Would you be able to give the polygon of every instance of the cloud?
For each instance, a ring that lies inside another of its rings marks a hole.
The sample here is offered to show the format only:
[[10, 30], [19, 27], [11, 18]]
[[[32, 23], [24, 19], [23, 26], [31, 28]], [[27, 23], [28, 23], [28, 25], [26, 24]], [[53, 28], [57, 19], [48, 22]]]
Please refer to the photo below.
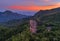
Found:
[[60, 7], [60, 1], [59, 3], [55, 3], [55, 5], [59, 5]]
[[52, 1], [50, 0], [39, 0], [44, 3]]
[[45, 2], [49, 2], [51, 0], [42, 0]]
[[27, 10], [34, 11], [43, 10], [55, 8], [60, 7], [60, 3], [58, 3], [55, 5], [56, 4], [44, 6], [33, 6], [35, 5], [31, 6], [9, 6], [8, 9], [12, 9], [15, 10], [13, 9], [18, 10]]

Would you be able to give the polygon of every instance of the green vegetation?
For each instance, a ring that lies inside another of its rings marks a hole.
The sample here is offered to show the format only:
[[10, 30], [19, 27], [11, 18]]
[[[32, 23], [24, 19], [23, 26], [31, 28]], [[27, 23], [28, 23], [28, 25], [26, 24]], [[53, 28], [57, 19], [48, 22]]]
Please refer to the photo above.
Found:
[[[38, 25], [37, 25], [37, 33], [36, 34], [31, 34], [31, 32], [29, 31], [29, 23], [26, 23], [26, 22], [29, 22], [27, 19], [22, 21], [21, 23], [23, 24], [21, 25], [20, 23], [17, 23], [19, 20], [18, 21], [17, 20], [15, 21], [14, 20], [7, 23], [7, 24], [10, 24], [11, 23], [12, 25], [15, 25], [10, 27], [10, 26], [8, 27], [8, 26], [0, 26], [0, 41], [60, 41], [60, 12], [56, 12], [57, 13], [49, 14], [49, 15], [45, 15], [43, 14], [43, 16], [42, 17], [40, 17], [41, 15], [37, 15], [33, 17], [37, 20], [38, 23]], [[46, 26], [47, 24], [52, 24], [53, 26], [51, 26], [51, 30], [49, 31], [47, 30], [47, 26]], [[16, 23], [16, 24], [15, 23]]]
[[18, 26], [14, 28], [12, 26], [12, 28], [0, 26], [0, 41], [6, 41], [8, 39], [10, 41], [11, 41], [11, 37], [16, 35], [17, 34], [22, 32], [22, 30], [23, 32], [26, 27], [21, 25], [22, 26]]
[[48, 32], [45, 25], [44, 24], [40, 26], [37, 27], [38, 33], [34, 34], [31, 34], [29, 30], [29, 25], [25, 24], [21, 25], [17, 27], [13, 28], [2, 27], [1, 25], [0, 30], [0, 41], [59, 41], [60, 39], [60, 28], [56, 23], [56, 25], [52, 27], [51, 31]]

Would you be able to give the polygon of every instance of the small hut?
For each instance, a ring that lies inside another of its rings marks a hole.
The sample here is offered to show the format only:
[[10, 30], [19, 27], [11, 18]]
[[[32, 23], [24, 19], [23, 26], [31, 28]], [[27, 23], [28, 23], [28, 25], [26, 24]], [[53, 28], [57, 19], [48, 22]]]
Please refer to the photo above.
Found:
[[37, 21], [33, 18], [31, 18], [29, 22], [30, 24], [30, 32], [33, 34], [35, 34], [37, 30]]
[[47, 31], [51, 31], [51, 30], [54, 25], [52, 24], [47, 24], [45, 25], [47, 30]]

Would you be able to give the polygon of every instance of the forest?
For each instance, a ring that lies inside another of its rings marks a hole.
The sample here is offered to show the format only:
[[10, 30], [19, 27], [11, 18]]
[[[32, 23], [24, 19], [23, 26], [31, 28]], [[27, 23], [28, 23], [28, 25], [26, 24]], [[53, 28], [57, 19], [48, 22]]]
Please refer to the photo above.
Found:
[[[41, 11], [40, 11], [32, 17], [30, 17], [36, 20], [37, 20], [37, 29], [36, 27], [37, 30], [35, 34], [33, 34], [30, 32], [30, 28], [29, 19], [25, 19], [21, 20], [22, 25], [21, 23], [20, 25], [18, 20], [13, 21], [9, 21], [9, 22], [5, 24], [8, 25], [10, 23], [10, 25], [14, 25], [16, 26], [9, 26], [0, 25], [0, 41], [60, 41], [60, 11], [59, 13], [60, 9], [59, 11], [56, 9], [51, 10]], [[41, 13], [42, 13], [42, 14], [41, 15]], [[16, 24], [17, 24], [18, 25], [16, 25]]]

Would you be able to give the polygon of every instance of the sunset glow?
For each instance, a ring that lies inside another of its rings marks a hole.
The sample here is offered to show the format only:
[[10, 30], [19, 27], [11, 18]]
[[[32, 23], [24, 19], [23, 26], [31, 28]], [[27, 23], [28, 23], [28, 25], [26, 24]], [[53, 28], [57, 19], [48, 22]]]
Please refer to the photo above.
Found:
[[22, 10], [29, 10], [33, 11], [44, 10], [49, 9], [47, 10], [55, 8], [60, 7], [60, 6], [59, 2], [58, 4], [45, 6], [33, 6], [35, 5], [31, 6], [11, 6], [7, 8], [11, 9]]
[[[55, 8], [60, 7], [60, 0], [5, 0], [7, 1], [0, 0], [0, 9], [4, 9], [2, 8], [6, 9], [19, 10], [24, 10], [35, 11], [42, 10], [51, 9]], [[2, 4], [2, 5], [1, 6], [1, 4]]]

